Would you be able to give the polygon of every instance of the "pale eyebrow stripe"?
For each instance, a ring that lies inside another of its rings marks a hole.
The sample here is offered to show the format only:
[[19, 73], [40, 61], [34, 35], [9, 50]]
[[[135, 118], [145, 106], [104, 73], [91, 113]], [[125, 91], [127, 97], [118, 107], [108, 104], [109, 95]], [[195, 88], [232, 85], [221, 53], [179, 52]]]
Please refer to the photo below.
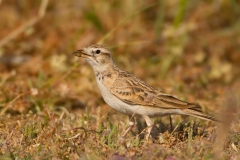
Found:
[[109, 51], [110, 51], [108, 48], [103, 45], [99, 44], [95, 44], [93, 45], [88, 45], [86, 48], [90, 47], [95, 48], [103, 48]]

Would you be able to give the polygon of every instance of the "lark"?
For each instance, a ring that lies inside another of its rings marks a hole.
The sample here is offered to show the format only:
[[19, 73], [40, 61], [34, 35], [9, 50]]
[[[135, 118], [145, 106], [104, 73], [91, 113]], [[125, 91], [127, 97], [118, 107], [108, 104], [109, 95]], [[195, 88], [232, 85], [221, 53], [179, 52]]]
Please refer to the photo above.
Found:
[[186, 102], [178, 99], [168, 94], [166, 94], [152, 87], [140, 79], [129, 73], [121, 69], [115, 64], [113, 60], [111, 51], [103, 45], [96, 44], [87, 46], [80, 50], [75, 51], [73, 54], [86, 60], [91, 66], [94, 72], [96, 78], [97, 84], [100, 90], [102, 96], [106, 103], [113, 108], [118, 111], [129, 116], [129, 125], [127, 129], [122, 136], [125, 137], [135, 124], [134, 117], [141, 117], [145, 120], [148, 127], [146, 137], [149, 138], [154, 122], [149, 118], [162, 116], [167, 115], [185, 115], [197, 117], [206, 120], [215, 121], [219, 121], [216, 119], [208, 115], [204, 114], [200, 105], [193, 103]]

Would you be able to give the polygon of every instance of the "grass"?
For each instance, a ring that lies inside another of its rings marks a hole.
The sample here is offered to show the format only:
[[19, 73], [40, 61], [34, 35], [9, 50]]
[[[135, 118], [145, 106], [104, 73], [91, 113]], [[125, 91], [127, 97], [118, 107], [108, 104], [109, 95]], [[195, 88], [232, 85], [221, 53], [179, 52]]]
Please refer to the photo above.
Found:
[[[46, 0], [32, 3], [7, 1], [1, 3], [0, 18], [0, 36], [5, 37], [0, 49], [0, 159], [155, 159], [239, 159], [240, 139], [239, 115], [240, 101], [239, 65], [240, 61], [239, 50], [239, 21], [240, 11], [236, 0], [220, 2], [210, 1], [191, 2], [186, 0], [176, 1], [172, 0], [166, 1], [148, 2], [141, 0], [136, 3], [132, 1], [112, 1], [108, 3], [104, 1], [69, 1], [55, 2]], [[146, 134], [146, 123], [141, 119], [136, 118], [137, 124], [125, 139], [121, 138], [128, 125], [128, 120], [126, 116], [111, 109], [103, 100], [98, 90], [92, 70], [84, 61], [72, 56], [72, 52], [85, 46], [99, 42], [104, 42], [113, 52], [116, 63], [121, 67], [147, 82], [154, 87], [158, 88], [183, 100], [200, 103], [203, 108], [204, 112], [224, 120], [225, 124], [221, 125], [185, 116], [171, 116], [172, 126], [168, 116], [155, 118], [152, 138], [148, 141], [144, 138]], [[31, 32], [18, 30], [19, 26], [29, 25], [39, 9], [43, 14], [31, 27]], [[41, 3], [48, 6], [38, 9]]]
[[[55, 115], [52, 113], [48, 113], [48, 116], [41, 116], [31, 113], [26, 115], [22, 115], [20, 120], [18, 117], [4, 116], [4, 123], [1, 124], [2, 128], [1, 133], [1, 140], [2, 147], [1, 151], [5, 157], [16, 159], [18, 158], [23, 159], [25, 158], [32, 159], [39, 157], [46, 159], [57, 157], [61, 159], [79, 157], [86, 156], [87, 159], [91, 158], [95, 156], [109, 158], [114, 155], [117, 156], [122, 156], [126, 158], [136, 157], [141, 155], [144, 156], [148, 152], [157, 152], [150, 156], [157, 158], [159, 153], [164, 151], [166, 156], [170, 155], [175, 156], [170, 148], [177, 150], [185, 149], [192, 152], [187, 152], [181, 156], [195, 157], [201, 157], [194, 154], [200, 146], [196, 146], [205, 136], [195, 132], [194, 140], [192, 140], [193, 131], [191, 126], [187, 124], [183, 124], [182, 130], [180, 129], [171, 134], [167, 131], [163, 131], [159, 136], [154, 138], [152, 143], [151, 141], [147, 142], [143, 136], [136, 134], [135, 136], [130, 135], [124, 140], [119, 137], [123, 133], [124, 125], [115, 125], [110, 121], [107, 120], [102, 122], [102, 129], [99, 128], [100, 131], [93, 130], [96, 119], [87, 115], [87, 113], [83, 115], [68, 114], [63, 114], [59, 116]], [[152, 145], [157, 147], [160, 149], [151, 148]], [[14, 127], [16, 128], [13, 131], [10, 127]], [[204, 146], [210, 144], [205, 142]], [[202, 128], [198, 126], [197, 129]], [[15, 118], [18, 119], [16, 122]], [[197, 148], [192, 148], [194, 146]]]

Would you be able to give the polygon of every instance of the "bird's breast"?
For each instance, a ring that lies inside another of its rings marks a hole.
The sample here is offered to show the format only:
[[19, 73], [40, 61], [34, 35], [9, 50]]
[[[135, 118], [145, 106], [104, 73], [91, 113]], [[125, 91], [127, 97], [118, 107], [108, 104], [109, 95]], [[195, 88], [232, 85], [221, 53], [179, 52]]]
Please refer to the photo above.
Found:
[[103, 83], [104, 82], [100, 79], [102, 78], [96, 77], [97, 83], [103, 98], [106, 103], [113, 108], [118, 111], [125, 114], [128, 114], [128, 109], [129, 111], [130, 106], [119, 99], [115, 96], [107, 89]]

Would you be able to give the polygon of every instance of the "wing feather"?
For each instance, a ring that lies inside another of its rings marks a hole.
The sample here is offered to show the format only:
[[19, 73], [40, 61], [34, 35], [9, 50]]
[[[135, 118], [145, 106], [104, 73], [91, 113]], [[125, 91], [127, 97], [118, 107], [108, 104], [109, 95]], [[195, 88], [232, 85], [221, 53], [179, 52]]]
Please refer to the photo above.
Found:
[[197, 111], [201, 112], [202, 110], [200, 106], [196, 104], [186, 102], [178, 99], [170, 95], [166, 94], [163, 93], [153, 88], [147, 84], [143, 81], [135, 77], [128, 74], [124, 73], [125, 75], [121, 78], [117, 78], [110, 89], [110, 92], [124, 102], [133, 105], [140, 105], [170, 109], [184, 109], [188, 108]]

